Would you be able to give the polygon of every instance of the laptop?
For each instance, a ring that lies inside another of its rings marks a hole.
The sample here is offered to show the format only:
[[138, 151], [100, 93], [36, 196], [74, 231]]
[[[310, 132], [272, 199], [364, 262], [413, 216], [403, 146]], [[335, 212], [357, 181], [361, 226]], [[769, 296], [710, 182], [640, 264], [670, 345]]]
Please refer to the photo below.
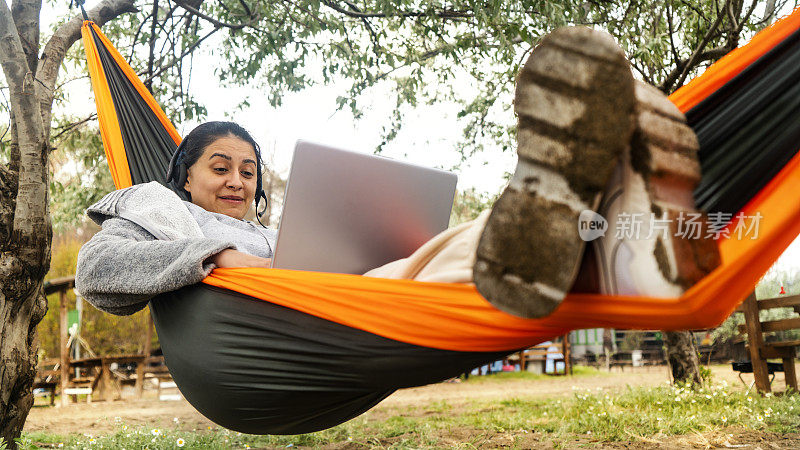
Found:
[[284, 203], [272, 265], [275, 268], [338, 273], [361, 274], [392, 261], [407, 257], [433, 237], [447, 228], [455, 194], [457, 176], [453, 173], [378, 156], [348, 151], [305, 141], [297, 141], [285, 193]]

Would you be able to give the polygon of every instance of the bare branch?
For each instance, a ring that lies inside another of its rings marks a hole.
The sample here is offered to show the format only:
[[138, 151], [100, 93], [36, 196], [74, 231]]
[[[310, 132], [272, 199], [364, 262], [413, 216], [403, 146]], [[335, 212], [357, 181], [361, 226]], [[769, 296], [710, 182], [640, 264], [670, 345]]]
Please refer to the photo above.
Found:
[[149, 46], [149, 53], [147, 73], [152, 77], [144, 84], [152, 94], [152, 78], [154, 58], [154, 53], [156, 37], [156, 26], [158, 19], [158, 0], [153, 0], [153, 8], [151, 13], [152, 19], [151, 32]]
[[679, 60], [679, 58], [674, 41], [674, 35], [675, 31], [673, 26], [672, 17], [672, 13], [673, 11], [667, 3], [667, 19], [669, 36], [671, 51], [673, 56], [673, 60], [677, 63]]
[[[679, 74], [683, 73], [684, 70], [690, 71], [692, 69], [687, 69], [690, 59], [682, 59], [677, 62], [676, 66], [665, 79], [659, 89], [666, 93], [671, 91], [672, 85]], [[734, 49], [724, 46], [708, 50], [697, 56], [692, 63], [695, 66], [707, 61], [716, 61]], [[675, 84], [676, 88], [682, 85], [680, 84]]]
[[[712, 37], [716, 32], [723, 20], [724, 13], [719, 13], [713, 25], [708, 30], [688, 60], [678, 62], [679, 63], [662, 85], [662, 89], [665, 93], [670, 92], [674, 86], [681, 86], [684, 82], [689, 73], [696, 63], [708, 60], [708, 53], [703, 53], [706, 46], [710, 41]], [[731, 0], [726, 0], [726, 4], [722, 7], [727, 10]], [[672, 76], [675, 72], [679, 73], [677, 77]], [[701, 55], [705, 55], [706, 59], [701, 59]]]
[[[771, 23], [774, 18], [776, 11], [776, 0], [767, 0], [765, 8], [764, 17], [759, 23], [765, 26]], [[754, 0], [754, 4], [757, 2]]]
[[252, 26], [256, 21], [252, 20], [246, 23], [234, 24], [220, 21], [208, 15], [203, 13], [197, 9], [181, 0], [174, 0], [176, 4], [192, 14], [202, 18], [206, 20], [216, 26], [221, 27], [228, 28], [236, 30], [241, 29]]
[[[400, 17], [423, 17], [431, 14], [424, 12], [400, 12], [395, 14], [385, 13], [380, 13], [362, 12], [353, 4], [347, 1], [344, 2], [352, 9], [346, 9], [339, 6], [333, 1], [327, 0], [322, 0], [323, 4], [336, 11], [352, 18], [377, 18]], [[474, 16], [472, 13], [461, 11], [446, 10], [446, 9], [433, 14], [437, 17], [445, 19], [452, 18], [470, 18]]]
[[752, 4], [740, 22], [735, 31], [737, 38], [739, 34], [743, 29], [745, 25], [754, 11], [757, 4], [757, 0], [753, 0]]
[[130, 51], [131, 52], [127, 58], [129, 61], [133, 59], [133, 54], [135, 47], [140, 35], [143, 28], [147, 23], [152, 16], [152, 12], [146, 16], [142, 19], [133, 36], [133, 39], [131, 40]]
[[706, 21], [708, 20], [705, 15], [703, 10], [699, 9], [696, 4], [690, 1], [686, 0], [680, 0], [683, 5], [691, 9], [700, 17], [704, 20]]
[[[190, 54], [207, 38], [222, 28], [216, 27], [208, 33], [193, 44], [179, 56], [174, 58], [168, 63], [162, 67], [156, 72], [143, 80], [143, 82], [149, 82], [156, 78], [171, 67], [175, 65], [186, 56]], [[139, 76], [141, 76], [145, 73], [140, 73]]]
[[54, 141], [59, 139], [63, 135], [67, 133], [84, 124], [96, 119], [97, 117], [97, 113], [92, 113], [90, 116], [79, 121], [71, 123], [59, 128], [57, 133], [50, 139]]
[[253, 18], [254, 16], [253, 12], [251, 10], [247, 4], [244, 0], [239, 0], [239, 2], [242, 6], [244, 9], [247, 16]]

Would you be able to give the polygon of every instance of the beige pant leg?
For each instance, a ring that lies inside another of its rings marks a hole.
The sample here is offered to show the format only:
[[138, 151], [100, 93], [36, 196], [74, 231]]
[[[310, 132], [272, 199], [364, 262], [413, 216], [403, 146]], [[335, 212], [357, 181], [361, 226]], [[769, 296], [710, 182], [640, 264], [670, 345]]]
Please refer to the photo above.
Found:
[[401, 259], [369, 271], [363, 275], [373, 277], [399, 279], [411, 279], [430, 282], [463, 283], [472, 283], [473, 279], [472, 275], [476, 249], [490, 210], [486, 210], [474, 220], [446, 230], [434, 237], [407, 258]]

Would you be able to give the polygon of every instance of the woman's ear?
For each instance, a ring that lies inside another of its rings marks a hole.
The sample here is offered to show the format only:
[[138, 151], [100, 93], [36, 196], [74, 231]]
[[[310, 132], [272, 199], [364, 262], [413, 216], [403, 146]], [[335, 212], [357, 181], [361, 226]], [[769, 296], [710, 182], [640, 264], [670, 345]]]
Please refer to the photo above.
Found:
[[186, 181], [184, 184], [183, 189], [191, 194], [190, 181], [190, 174], [187, 173], [186, 180]]

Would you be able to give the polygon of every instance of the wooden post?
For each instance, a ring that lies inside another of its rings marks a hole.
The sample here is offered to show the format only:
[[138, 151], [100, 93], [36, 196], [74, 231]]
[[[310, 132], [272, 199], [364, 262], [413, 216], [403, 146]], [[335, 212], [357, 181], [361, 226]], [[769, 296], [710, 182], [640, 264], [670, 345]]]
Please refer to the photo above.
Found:
[[146, 366], [151, 355], [151, 347], [153, 324], [153, 318], [148, 307], [145, 320], [146, 326], [145, 336], [143, 344], [143, 350], [144, 358], [141, 362], [137, 364], [136, 375], [137, 373], [136, 388], [136, 397], [142, 399], [144, 387], [145, 366]]
[[61, 405], [64, 406], [68, 405], [67, 397], [64, 393], [68, 385], [69, 373], [69, 359], [68, 336], [68, 328], [67, 305], [66, 290], [63, 289], [59, 291], [60, 305], [60, 358], [61, 380]]
[[152, 351], [151, 346], [153, 329], [154, 325], [152, 315], [148, 307], [147, 313], [146, 324], [146, 330], [144, 348], [144, 353], [146, 358], [150, 358]]
[[782, 359], [784, 368], [784, 373], [786, 386], [792, 388], [796, 393], [798, 390], [798, 382], [793, 357], [786, 357]]
[[101, 385], [100, 393], [104, 401], [109, 402], [113, 400], [112, 386], [110, 385], [113, 383], [111, 375], [110, 366], [110, 362], [101, 357], [101, 362], [100, 369], [101, 371], [100, 376], [101, 380], [99, 384]]
[[570, 332], [567, 332], [563, 337], [563, 346], [564, 352], [563, 352], [565, 364], [565, 375], [572, 375], [571, 348], [570, 337], [569, 339]]
[[766, 361], [761, 356], [761, 349], [763, 346], [763, 336], [761, 330], [758, 306], [754, 291], [743, 303], [743, 310], [745, 317], [745, 324], [748, 337], [749, 350], [751, 359], [756, 386], [759, 391], [765, 393], [771, 392], [771, 388], [769, 378]]

